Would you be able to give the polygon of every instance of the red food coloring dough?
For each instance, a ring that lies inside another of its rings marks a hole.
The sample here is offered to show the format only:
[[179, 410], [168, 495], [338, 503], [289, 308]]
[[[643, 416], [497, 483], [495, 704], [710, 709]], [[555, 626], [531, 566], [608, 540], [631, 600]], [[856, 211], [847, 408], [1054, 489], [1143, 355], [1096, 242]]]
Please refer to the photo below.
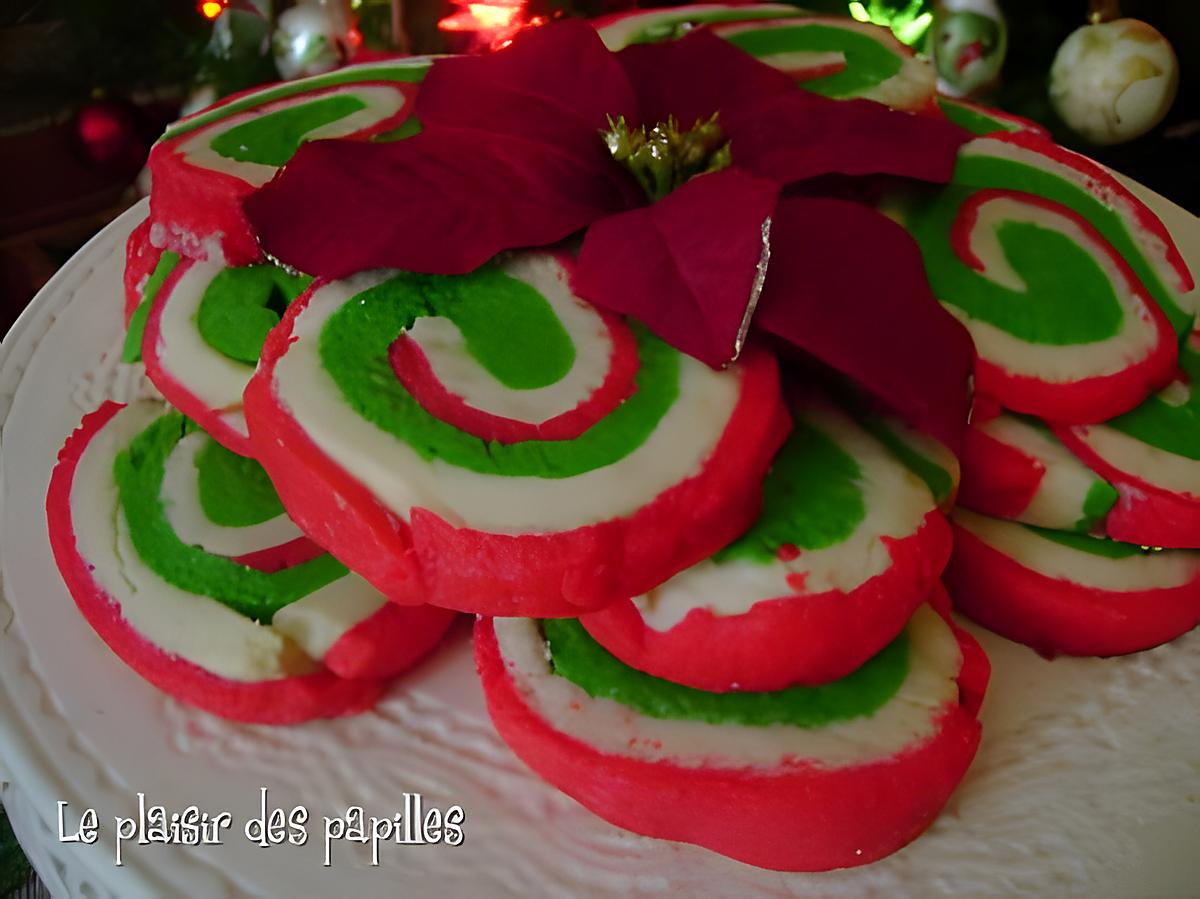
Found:
[[1105, 455], [1089, 438], [1094, 429], [1104, 429], [1105, 425], [1057, 426], [1055, 432], [1064, 445], [1084, 463], [1116, 488], [1118, 498], [1106, 517], [1105, 531], [1112, 538], [1137, 545], [1178, 548], [1200, 548], [1200, 483], [1194, 493], [1169, 488], [1154, 480], [1161, 473], [1155, 469], [1156, 461], [1152, 455], [1146, 460], [1149, 464], [1139, 471], [1130, 470], [1127, 462], [1119, 463]]
[[492, 414], [472, 406], [460, 396], [453, 393], [435, 376], [424, 350], [404, 333], [396, 339], [389, 352], [393, 373], [424, 409], [454, 427], [487, 441], [513, 443], [529, 440], [569, 440], [579, 436], [598, 421], [611, 413], [634, 392], [638, 364], [637, 349], [631, 331], [621, 323], [616, 315], [600, 310], [613, 345], [608, 372], [603, 382], [593, 393], [571, 410], [538, 423], [531, 423]]
[[[515, 754], [543, 778], [610, 823], [646, 836], [692, 843], [757, 867], [785, 871], [818, 871], [866, 864], [892, 853], [916, 837], [933, 821], [973, 759], [981, 732], [976, 716], [991, 670], [983, 651], [969, 635], [951, 624], [962, 661], [957, 672], [958, 696], [935, 713], [932, 734], [876, 761], [828, 765], [805, 758], [805, 735], [797, 730], [795, 755], [772, 766], [746, 765], [734, 744], [727, 758], [710, 758], [700, 765], [639, 753], [637, 738], [631, 738], [626, 752], [607, 751], [560, 729], [538, 711], [511, 660], [502, 654], [492, 619], [478, 620], [475, 633], [476, 662], [494, 726]], [[589, 707], [577, 713], [585, 722]]]
[[59, 453], [47, 497], [47, 512], [51, 545], [57, 565], [78, 608], [101, 639], [134, 671], [163, 691], [180, 700], [232, 720], [282, 724], [360, 712], [372, 706], [382, 694], [386, 684], [379, 680], [346, 680], [319, 666], [311, 673], [260, 681], [237, 681], [215, 675], [200, 666], [164, 651], [142, 635], [123, 618], [120, 603], [95, 581], [92, 564], [77, 549], [71, 494], [78, 464], [89, 443], [123, 407], [108, 403], [86, 416]]
[[151, 224], [149, 219], [145, 219], [131, 231], [126, 244], [126, 260], [123, 277], [125, 299], [124, 306], [124, 319], [127, 327], [135, 311], [142, 301], [145, 286], [158, 263], [163, 250], [154, 246], [150, 241]]
[[1071, 222], [1096, 252], [1104, 254], [1121, 279], [1118, 288], [1126, 290], [1137, 309], [1136, 318], [1150, 322], [1154, 337], [1128, 365], [1110, 374], [1053, 380], [1008, 369], [1005, 363], [980, 350], [975, 366], [976, 390], [1012, 410], [1037, 415], [1052, 422], [1081, 423], [1100, 421], [1133, 408], [1151, 392], [1165, 385], [1176, 372], [1177, 352], [1175, 334], [1168, 319], [1135, 275], [1129, 265], [1086, 219], [1061, 204], [1030, 194], [1011, 191], [983, 189], [972, 194], [962, 203], [951, 230], [950, 243], [955, 254], [977, 272], [987, 272], [987, 266], [974, 250], [980, 211], [993, 201], [1011, 200], [1035, 209], [1044, 209]]
[[[88, 511], [81, 509], [79, 495], [90, 496], [88, 484], [76, 484], [76, 478], [103, 476], [107, 468], [93, 460], [80, 476], [81, 462], [88, 452], [119, 452], [103, 443], [119, 438], [103, 433], [108, 426], [122, 430], [128, 426], [114, 422], [125, 407], [110, 402], [86, 417], [59, 454], [47, 498], [47, 512], [52, 550], [68, 589], [85, 618], [105, 643], [131, 668], [160, 689], [179, 700], [232, 720], [281, 724], [360, 712], [372, 706], [386, 688], [387, 680], [412, 666], [438, 643], [454, 617], [449, 611], [426, 606], [404, 608], [378, 600], [376, 610], [363, 612], [340, 633], [332, 632], [318, 659], [285, 638], [277, 664], [287, 674], [268, 674], [250, 657], [243, 661], [246, 672], [237, 676], [216, 673], [231, 662], [226, 649], [214, 647], [214, 671], [184, 654], [200, 652], [195, 645], [177, 652], [158, 644], [130, 620], [120, 598], [102, 584], [110, 563], [86, 556], [84, 547], [94, 544], [95, 534], [81, 541], [76, 527], [95, 527]], [[257, 572], [271, 574], [316, 560], [324, 552], [304, 536], [229, 559]], [[195, 595], [195, 619], [184, 624], [190, 630], [217, 626], [213, 640], [220, 640], [224, 632], [208, 606], [221, 600]], [[355, 590], [348, 573], [344, 582], [348, 591]], [[183, 590], [164, 581], [163, 590]], [[124, 551], [137, 555], [136, 542]], [[335, 579], [330, 586], [339, 590], [343, 582]], [[246, 653], [256, 651], [248, 638]], [[277, 633], [293, 633], [281, 624]], [[140, 558], [136, 565], [155, 567]], [[135, 580], [146, 575], [130, 574]]]
[[[1189, 550], [1165, 550], [1144, 555], [1131, 545], [1123, 557], [1108, 557], [1060, 543], [1021, 524], [990, 519], [959, 511], [955, 521], [955, 549], [943, 578], [957, 609], [996, 633], [1029, 646], [1044, 655], [1110, 656], [1140, 651], [1171, 641], [1200, 622], [1200, 553]], [[1078, 535], [1065, 537], [1111, 547], [1114, 542]], [[1139, 566], [1130, 575], [1119, 575], [1117, 566]]]
[[[582, 616], [581, 623], [598, 642], [628, 666], [666, 680], [711, 692], [777, 690], [796, 684], [819, 685], [848, 675], [892, 640], [928, 595], [950, 555], [951, 533], [928, 488], [883, 446], [834, 407], [822, 401], [794, 406], [796, 425], [763, 486], [764, 504], [760, 519], [740, 541], [648, 593]], [[807, 541], [811, 549], [802, 550], [788, 539]]]
[[[347, 142], [361, 141], [397, 127], [411, 113], [416, 84], [383, 80], [319, 86], [324, 79], [318, 76], [309, 90], [273, 99], [271, 88], [261, 90], [261, 103], [245, 105], [252, 92], [221, 101], [231, 111], [225, 115], [210, 109], [195, 118], [204, 122], [193, 127], [185, 119], [152, 147], [148, 163], [152, 177], [151, 218], [155, 243], [189, 258], [221, 260], [230, 265], [246, 265], [263, 260], [256, 228], [242, 209], [242, 203], [291, 156], [292, 148], [266, 150], [252, 146], [223, 147], [220, 139], [235, 128], [253, 128], [270, 116], [286, 116], [300, 106], [346, 101], [349, 105], [329, 122], [319, 119], [313, 134], [322, 134], [321, 126], [336, 127], [339, 119], [350, 122], [360, 115], [359, 127], [348, 126], [335, 132]], [[372, 90], [378, 96], [390, 96], [389, 112], [370, 109]], [[276, 137], [298, 127], [290, 122]]]
[[[534, 533], [503, 533], [454, 522], [419, 504], [394, 511], [363, 484], [358, 475], [334, 461], [299, 423], [281, 398], [275, 372], [288, 352], [309, 352], [306, 344], [296, 342], [293, 328], [323, 286], [320, 282], [292, 304], [280, 325], [268, 337], [257, 372], [245, 392], [245, 409], [255, 456], [271, 475], [286, 509], [307, 534], [392, 599], [402, 603], [425, 601], [448, 608], [499, 615], [573, 616], [648, 589], [737, 536], [756, 514], [759, 499], [750, 487], [766, 469], [789, 424], [780, 398], [775, 360], [759, 348], [744, 354], [736, 403], [710, 454], [692, 474], [651, 496], [637, 511], [578, 527]], [[496, 423], [476, 421], [466, 432]], [[620, 341], [613, 357], [621, 364]]]
[[147, 316], [142, 342], [142, 356], [147, 376], [167, 401], [197, 423], [206, 432], [223, 446], [240, 455], [253, 456], [253, 451], [248, 436], [243, 427], [236, 426], [229, 415], [237, 408], [215, 408], [196, 392], [192, 383], [185, 383], [172, 368], [172, 360], [164, 355], [162, 320], [167, 305], [171, 300], [174, 292], [191, 268], [198, 263], [184, 257], [171, 270], [159, 288]]

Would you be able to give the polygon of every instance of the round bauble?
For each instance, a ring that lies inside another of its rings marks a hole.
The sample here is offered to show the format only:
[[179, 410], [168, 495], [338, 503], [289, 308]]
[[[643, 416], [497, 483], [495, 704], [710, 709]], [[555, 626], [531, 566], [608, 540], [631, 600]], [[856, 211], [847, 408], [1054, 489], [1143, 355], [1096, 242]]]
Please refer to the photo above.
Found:
[[1083, 26], [1071, 34], [1059, 48], [1050, 72], [1050, 97], [1058, 113], [1067, 125], [1094, 144], [1117, 144], [1141, 136], [1160, 122], [1171, 108], [1178, 86], [1178, 62], [1170, 43], [1152, 26], [1135, 19], [1119, 19], [1114, 21]]

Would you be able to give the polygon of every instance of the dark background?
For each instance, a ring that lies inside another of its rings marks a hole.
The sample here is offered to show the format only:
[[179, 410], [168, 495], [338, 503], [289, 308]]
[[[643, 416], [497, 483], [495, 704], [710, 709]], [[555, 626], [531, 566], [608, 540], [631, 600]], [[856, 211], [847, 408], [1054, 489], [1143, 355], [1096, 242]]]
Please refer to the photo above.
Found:
[[[198, 76], [227, 90], [277, 77], [269, 58], [216, 59], [204, 50], [213, 26], [199, 13], [195, 0], [0, 0], [0, 333], [6, 330], [34, 293], [82, 243], [136, 199], [133, 181], [153, 140], [174, 116]], [[1046, 93], [1047, 72], [1061, 40], [1087, 20], [1087, 0], [1000, 0], [1009, 24], [1008, 52], [999, 90], [981, 99], [1045, 124], [1058, 140], [1139, 181], [1197, 214], [1200, 209], [1200, 3], [1177, 0], [1124, 0], [1121, 13], [1150, 22], [1171, 40], [1182, 65], [1178, 99], [1165, 121], [1147, 135], [1119, 147], [1093, 147], [1075, 136], [1055, 117]], [[449, 0], [406, 0], [406, 23], [417, 53], [443, 50], [434, 23], [449, 11]], [[102, 127], [119, 128], [122, 142], [99, 161], [85, 141], [88, 116]], [[531, 0], [537, 6], [582, 14], [604, 7], [623, 7], [633, 0]], [[800, 0], [805, 9], [846, 12], [846, 0]], [[361, 12], [385, 4], [388, 0], [364, 0]]]
[[1190, 0], [1125, 0], [1120, 5], [1122, 16], [1144, 20], [1158, 29], [1172, 42], [1180, 64], [1180, 82], [1177, 100], [1163, 123], [1142, 138], [1114, 147], [1095, 147], [1074, 136], [1053, 113], [1046, 92], [1046, 76], [1058, 45], [1084, 20], [1087, 3], [1061, 0], [1001, 0], [1009, 21], [1009, 47], [1004, 72], [1004, 84], [996, 97], [997, 105], [1046, 124], [1059, 142], [1137, 180], [1194, 213], [1200, 215], [1200, 3]]

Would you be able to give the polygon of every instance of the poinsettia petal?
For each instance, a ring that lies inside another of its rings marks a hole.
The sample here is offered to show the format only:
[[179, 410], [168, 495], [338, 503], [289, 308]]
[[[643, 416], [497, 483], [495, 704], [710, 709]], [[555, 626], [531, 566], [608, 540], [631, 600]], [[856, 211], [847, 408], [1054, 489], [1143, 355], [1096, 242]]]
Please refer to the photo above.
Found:
[[763, 225], [775, 206], [779, 185], [732, 169], [694, 178], [656, 204], [604, 219], [587, 230], [572, 284], [577, 293], [600, 307], [635, 317], [671, 345], [717, 368], [734, 358], [748, 309], [756, 297], [758, 268], [763, 251]]
[[941, 183], [950, 180], [958, 149], [971, 135], [944, 119], [901, 112], [869, 100], [834, 100], [795, 89], [789, 93], [763, 97], [722, 112], [721, 122], [731, 142], [731, 154], [736, 164], [750, 173], [787, 183], [832, 173], [851, 175], [890, 174]]
[[633, 89], [617, 58], [607, 50], [597, 32], [583, 20], [569, 19], [521, 32], [508, 47], [491, 54], [439, 59], [422, 83], [414, 111], [426, 128], [443, 125], [469, 128], [551, 143], [566, 151], [590, 153], [608, 159], [598, 132], [606, 126], [606, 117], [634, 113], [637, 105]]
[[816, 198], [786, 198], [777, 205], [771, 227], [772, 257], [753, 324], [778, 336], [849, 377], [887, 403], [913, 425], [936, 436], [952, 448], [959, 447], [969, 408], [968, 379], [973, 367], [974, 347], [966, 329], [934, 299], [927, 281], [919, 248], [903, 228], [874, 209], [838, 199]]
[[727, 114], [754, 99], [781, 93], [798, 93], [795, 83], [784, 73], [760, 62], [732, 44], [704, 30], [696, 30], [677, 40], [653, 44], [637, 44], [619, 51], [617, 58], [637, 91], [641, 123], [652, 125], [673, 115], [685, 131], [698, 120], [707, 119], [719, 110], [723, 123]]
[[265, 251], [305, 273], [336, 278], [368, 268], [385, 267], [440, 274], [461, 274], [476, 268], [503, 249], [554, 243], [608, 214], [628, 208], [642, 200], [631, 180], [615, 165], [596, 168], [545, 143], [467, 129], [437, 127], [400, 142], [380, 143], [329, 140], [305, 143], [277, 176], [243, 203]]

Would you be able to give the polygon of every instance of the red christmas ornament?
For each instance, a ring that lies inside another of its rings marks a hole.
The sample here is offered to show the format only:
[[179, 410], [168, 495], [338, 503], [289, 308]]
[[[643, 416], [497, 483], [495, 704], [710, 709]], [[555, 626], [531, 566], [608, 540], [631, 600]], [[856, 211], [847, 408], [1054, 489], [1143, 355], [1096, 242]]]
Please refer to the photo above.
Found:
[[148, 144], [140, 132], [136, 113], [128, 104], [111, 100], [91, 101], [80, 110], [73, 125], [73, 134], [79, 154], [87, 165], [118, 175], [134, 175], [145, 162], [148, 152]]

